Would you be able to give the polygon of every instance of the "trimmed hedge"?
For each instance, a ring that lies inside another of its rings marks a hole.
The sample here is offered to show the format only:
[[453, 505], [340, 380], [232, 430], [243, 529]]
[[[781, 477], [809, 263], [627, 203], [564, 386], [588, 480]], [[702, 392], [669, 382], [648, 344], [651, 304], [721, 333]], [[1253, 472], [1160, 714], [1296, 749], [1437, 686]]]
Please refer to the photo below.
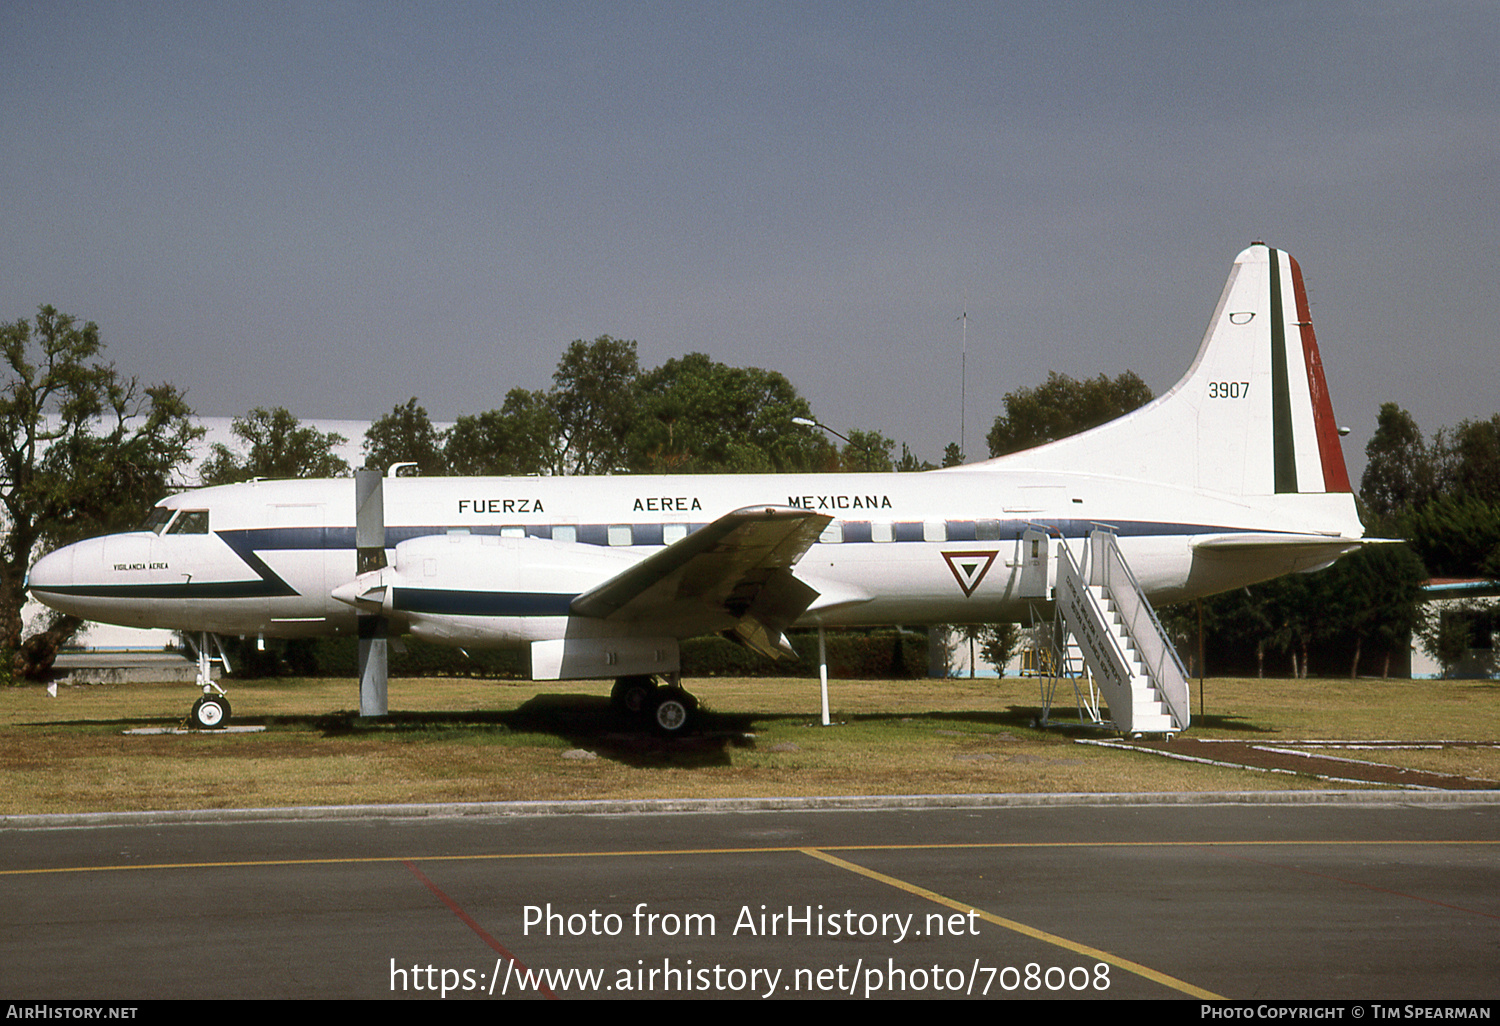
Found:
[[[826, 634], [830, 676], [845, 679], [911, 679], [925, 677], [927, 665], [927, 635], [923, 632], [887, 628], [865, 631], [831, 631]], [[235, 677], [248, 678], [284, 675], [303, 676], [351, 676], [357, 671], [357, 640], [351, 637], [267, 641], [265, 651], [258, 651], [249, 639], [225, 639]], [[770, 660], [720, 635], [688, 639], [681, 643], [682, 673], [685, 678], [740, 676], [818, 677], [817, 631], [796, 631], [789, 635], [798, 659]], [[467, 652], [405, 637], [406, 652], [398, 653], [393, 645], [388, 656], [391, 677], [473, 677], [489, 679], [526, 679], [529, 668], [525, 650], [471, 649]]]

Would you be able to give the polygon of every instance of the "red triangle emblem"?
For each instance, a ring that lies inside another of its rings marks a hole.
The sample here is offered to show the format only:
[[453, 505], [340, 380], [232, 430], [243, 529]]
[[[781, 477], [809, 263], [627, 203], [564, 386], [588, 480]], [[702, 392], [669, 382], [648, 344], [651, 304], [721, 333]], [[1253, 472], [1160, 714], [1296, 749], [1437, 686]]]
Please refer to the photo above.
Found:
[[998, 554], [997, 550], [978, 551], [942, 552], [944, 559], [966, 597], [971, 597], [986, 575]]

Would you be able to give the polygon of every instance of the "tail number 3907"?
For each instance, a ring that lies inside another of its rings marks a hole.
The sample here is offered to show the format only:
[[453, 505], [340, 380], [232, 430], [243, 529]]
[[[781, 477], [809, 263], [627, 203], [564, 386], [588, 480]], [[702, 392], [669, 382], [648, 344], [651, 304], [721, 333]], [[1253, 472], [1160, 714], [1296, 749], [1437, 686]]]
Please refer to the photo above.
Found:
[[1240, 399], [1247, 398], [1250, 388], [1250, 381], [1214, 381], [1209, 383], [1208, 397], [1212, 399]]

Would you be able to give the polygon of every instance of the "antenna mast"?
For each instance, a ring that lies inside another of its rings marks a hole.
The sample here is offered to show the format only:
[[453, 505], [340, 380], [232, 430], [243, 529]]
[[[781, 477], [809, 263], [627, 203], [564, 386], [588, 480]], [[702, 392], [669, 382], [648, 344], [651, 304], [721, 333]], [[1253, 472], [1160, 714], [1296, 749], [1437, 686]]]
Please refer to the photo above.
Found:
[[961, 389], [961, 401], [960, 418], [961, 422], [960, 439], [960, 454], [966, 454], [966, 373], [967, 351], [967, 290], [966, 288], [963, 313], [959, 319], [962, 323]]

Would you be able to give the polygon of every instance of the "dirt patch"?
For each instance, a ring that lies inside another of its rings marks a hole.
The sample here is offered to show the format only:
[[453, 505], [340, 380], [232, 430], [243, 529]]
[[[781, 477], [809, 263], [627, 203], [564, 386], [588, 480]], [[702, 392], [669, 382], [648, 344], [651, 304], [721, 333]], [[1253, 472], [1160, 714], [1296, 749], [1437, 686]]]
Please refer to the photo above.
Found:
[[1465, 741], [1250, 741], [1177, 737], [1171, 741], [1140, 739], [1090, 743], [1143, 751], [1172, 758], [1267, 771], [1309, 776], [1330, 782], [1429, 790], [1487, 790], [1500, 788], [1500, 781], [1408, 768], [1385, 761], [1414, 750], [1497, 749], [1500, 743]]

